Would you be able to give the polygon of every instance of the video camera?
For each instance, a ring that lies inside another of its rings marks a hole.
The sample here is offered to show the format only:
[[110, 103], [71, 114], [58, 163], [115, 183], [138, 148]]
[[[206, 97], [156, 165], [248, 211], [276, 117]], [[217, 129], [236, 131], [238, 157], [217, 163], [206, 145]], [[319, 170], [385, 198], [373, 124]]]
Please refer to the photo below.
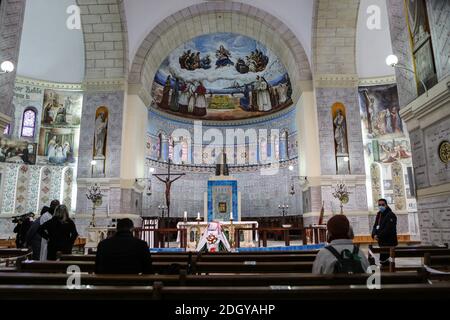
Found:
[[29, 218], [33, 218], [34, 217], [34, 213], [31, 212], [29, 213], [17, 216], [13, 216], [12, 218], [13, 220], [11, 221], [15, 224], [16, 224], [25, 220]]

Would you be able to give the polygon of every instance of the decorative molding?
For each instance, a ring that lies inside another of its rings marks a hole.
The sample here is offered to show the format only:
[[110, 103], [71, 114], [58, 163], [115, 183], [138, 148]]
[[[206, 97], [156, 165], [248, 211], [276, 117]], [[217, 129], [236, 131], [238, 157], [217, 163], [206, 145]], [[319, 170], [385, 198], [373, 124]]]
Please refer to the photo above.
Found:
[[[171, 169], [175, 171], [179, 171], [195, 173], [215, 173], [215, 165], [183, 165], [171, 164]], [[260, 164], [252, 165], [233, 165], [229, 164], [229, 169], [233, 174], [237, 174], [247, 172], [256, 172], [264, 168], [266, 169], [270, 168], [270, 165], [258, 165]], [[152, 167], [160, 169], [167, 169], [168, 163], [146, 158], [146, 166]], [[298, 157], [293, 158], [288, 160], [279, 161], [279, 169], [287, 169], [291, 165], [296, 166], [298, 163]]]
[[[424, 128], [436, 121], [440, 120], [445, 116], [444, 112], [449, 112], [450, 108], [445, 108], [446, 105], [450, 104], [450, 76], [448, 76], [433, 87], [428, 92], [428, 94], [423, 94], [414, 100], [405, 107], [400, 110], [400, 116], [408, 125], [409, 132], [418, 127]], [[425, 117], [428, 117], [435, 113], [438, 109], [440, 112], [439, 116], [434, 117], [430, 123], [424, 123]], [[410, 126], [410, 122], [415, 122], [415, 125]]]
[[377, 77], [363, 78], [359, 79], [359, 86], [368, 86], [383, 85], [394, 84], [396, 83], [396, 79], [395, 75], [388, 75], [390, 76]]
[[317, 88], [325, 88], [329, 87], [334, 88], [343, 88], [358, 87], [359, 82], [359, 78], [357, 74], [320, 74], [314, 76], [314, 86]]
[[447, 183], [436, 186], [429, 187], [417, 190], [417, 196], [419, 199], [440, 196], [450, 196], [450, 183]]
[[83, 87], [84, 91], [89, 92], [98, 92], [121, 91], [126, 91], [127, 87], [127, 82], [124, 78], [121, 78], [117, 79], [111, 79], [91, 80], [87, 80], [83, 83]]
[[62, 90], [66, 90], [80, 91], [84, 90], [82, 84], [70, 83], [60, 83], [34, 79], [25, 77], [17, 76], [16, 79], [16, 83], [24, 85], [34, 86], [47, 88], [49, 89]]
[[296, 105], [294, 104], [284, 109], [265, 116], [260, 116], [258, 117], [240, 120], [220, 121], [207, 120], [201, 119], [195, 119], [185, 118], [181, 116], [173, 115], [163, 111], [159, 110], [154, 107], [150, 106], [148, 108], [151, 112], [161, 117], [171, 121], [175, 121], [180, 122], [186, 124], [194, 124], [194, 121], [201, 121], [203, 126], [219, 126], [223, 127], [230, 126], [238, 126], [256, 124], [262, 123], [277, 119], [287, 115], [296, 110]]

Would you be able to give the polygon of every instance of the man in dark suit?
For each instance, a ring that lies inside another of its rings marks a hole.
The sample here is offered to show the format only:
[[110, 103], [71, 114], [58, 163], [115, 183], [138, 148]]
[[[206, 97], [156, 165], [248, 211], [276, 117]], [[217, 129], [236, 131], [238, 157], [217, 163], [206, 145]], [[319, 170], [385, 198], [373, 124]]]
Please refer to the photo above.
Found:
[[[393, 247], [398, 245], [396, 224], [397, 226], [397, 218], [396, 216], [388, 205], [386, 199], [379, 199], [378, 202], [379, 210], [376, 217], [375, 223], [372, 230], [372, 236], [378, 243], [380, 247]], [[380, 260], [383, 265], [389, 264], [388, 263], [389, 254], [382, 253], [380, 256]]]
[[147, 274], [152, 273], [152, 266], [149, 248], [146, 242], [133, 237], [132, 231], [134, 226], [132, 221], [127, 218], [118, 220], [117, 225], [117, 231], [115, 235], [100, 242], [97, 249], [95, 272], [99, 274], [138, 274], [142, 273]]

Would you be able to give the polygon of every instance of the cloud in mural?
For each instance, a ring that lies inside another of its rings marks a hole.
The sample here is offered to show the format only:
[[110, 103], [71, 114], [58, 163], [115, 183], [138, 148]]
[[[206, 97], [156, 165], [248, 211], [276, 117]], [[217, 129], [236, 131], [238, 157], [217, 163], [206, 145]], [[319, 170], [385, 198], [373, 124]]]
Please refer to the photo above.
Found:
[[288, 107], [292, 104], [292, 89], [288, 74], [286, 69], [280, 60], [272, 51], [256, 40], [242, 35], [231, 33], [214, 33], [196, 37], [173, 50], [164, 60], [157, 73], [152, 88], [153, 106], [166, 112], [192, 118], [218, 120], [237, 120], [266, 115]]
[[[282, 78], [287, 72], [284, 66], [276, 55], [262, 44], [255, 40], [245, 36], [228, 33], [216, 33], [195, 38], [174, 50], [166, 59], [161, 66], [155, 79], [161, 84], [163, 84], [168, 75], [179, 77], [187, 81], [203, 81], [205, 86], [209, 89], [223, 89], [231, 87], [237, 84], [242, 85], [254, 82], [257, 75], [265, 77], [268, 82], [275, 82]], [[235, 66], [239, 58], [246, 60], [249, 55], [256, 50], [268, 57], [268, 63], [264, 70], [257, 72], [240, 73]], [[208, 69], [199, 68], [194, 70], [185, 70], [180, 64], [180, 58], [188, 49], [192, 52], [199, 52], [201, 58], [210, 57], [212, 66]], [[216, 68], [216, 51], [222, 46], [231, 53], [230, 60], [235, 64], [222, 67]]]

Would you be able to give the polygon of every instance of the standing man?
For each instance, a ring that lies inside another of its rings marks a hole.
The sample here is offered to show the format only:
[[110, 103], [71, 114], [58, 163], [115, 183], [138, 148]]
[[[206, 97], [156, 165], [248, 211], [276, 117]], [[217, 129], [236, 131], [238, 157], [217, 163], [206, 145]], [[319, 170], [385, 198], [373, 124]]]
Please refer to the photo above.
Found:
[[[378, 243], [380, 247], [393, 247], [398, 245], [396, 223], [397, 225], [397, 218], [396, 216], [388, 205], [386, 199], [379, 199], [378, 202], [379, 211], [378, 211], [375, 222], [372, 232], [372, 236]], [[382, 265], [388, 265], [389, 254], [384, 253], [380, 253], [380, 261]]]

